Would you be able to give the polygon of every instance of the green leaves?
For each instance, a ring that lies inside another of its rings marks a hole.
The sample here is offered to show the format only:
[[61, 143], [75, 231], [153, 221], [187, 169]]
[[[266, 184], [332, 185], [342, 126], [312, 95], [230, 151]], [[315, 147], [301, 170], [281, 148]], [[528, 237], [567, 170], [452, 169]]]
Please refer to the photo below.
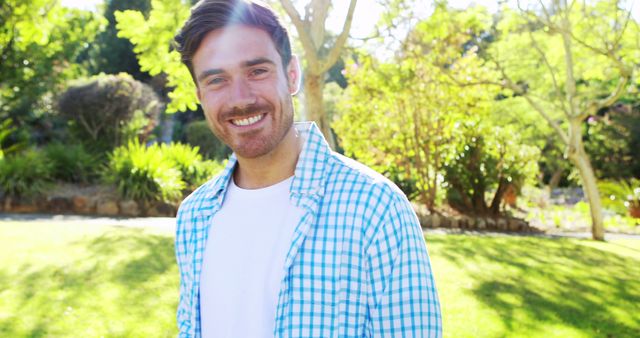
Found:
[[123, 146], [115, 149], [109, 158], [109, 162], [103, 173], [103, 178], [107, 183], [115, 185], [119, 194], [124, 198], [142, 201], [176, 201], [181, 197], [184, 190], [191, 191], [211, 178], [224, 167], [221, 163], [213, 161], [203, 161], [198, 149], [182, 144], [155, 144], [147, 146], [134, 140]]
[[49, 96], [47, 101], [47, 94], [55, 96], [66, 80], [76, 77], [84, 73], [83, 65], [77, 62], [78, 56], [89, 47], [89, 43], [105, 25], [105, 20], [93, 13], [61, 7], [57, 1], [42, 0], [28, 1], [7, 0], [0, 3], [0, 79], [0, 118], [11, 117], [22, 125], [49, 113], [52, 109]]
[[458, 11], [449, 11], [444, 7], [438, 7], [432, 17], [421, 23], [410, 33], [398, 58], [388, 63], [379, 62], [369, 55], [357, 55], [358, 62], [346, 66], [350, 85], [339, 105], [340, 117], [333, 125], [347, 154], [351, 155], [394, 179], [412, 197], [417, 197], [430, 208], [435, 205], [443, 174], [442, 166], [451, 156], [455, 156], [454, 146], [459, 140], [458, 132], [459, 121], [480, 121], [488, 115], [492, 101], [498, 92], [496, 86], [462, 86], [457, 82], [464, 82], [470, 79], [491, 79], [494, 75], [486, 69], [477, 54], [477, 48], [469, 48], [469, 44], [487, 26], [486, 11], [479, 9], [466, 13]]
[[5, 195], [12, 197], [23, 197], [30, 198], [34, 197], [45, 190], [50, 184], [52, 180], [52, 163], [44, 156], [40, 153], [34, 150], [28, 150], [18, 155], [8, 156], [0, 160], [0, 187]]
[[148, 147], [132, 140], [127, 146], [116, 148], [110, 157], [108, 166], [104, 172], [105, 181], [116, 186], [119, 194], [124, 198], [142, 201], [174, 201], [181, 197], [181, 192], [184, 187], [180, 171], [172, 166], [170, 162], [164, 161], [160, 147], [156, 145]]
[[177, 0], [165, 1], [153, 0], [152, 9], [147, 20], [139, 11], [129, 10], [115, 13], [119, 37], [128, 38], [135, 47], [134, 51], [137, 55], [141, 70], [149, 72], [152, 76], [162, 73], [167, 75], [167, 87], [174, 88], [168, 95], [171, 100], [167, 107], [167, 112], [173, 112], [197, 109], [197, 100], [195, 88], [190, 74], [186, 67], [181, 63], [179, 53], [171, 48], [174, 36], [187, 18], [189, 14], [189, 2]]

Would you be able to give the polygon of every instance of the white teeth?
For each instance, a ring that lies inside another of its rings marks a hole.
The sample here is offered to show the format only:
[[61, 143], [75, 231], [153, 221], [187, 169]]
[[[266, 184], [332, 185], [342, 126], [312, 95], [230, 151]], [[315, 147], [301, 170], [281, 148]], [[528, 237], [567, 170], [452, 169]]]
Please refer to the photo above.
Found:
[[236, 120], [232, 120], [232, 122], [234, 125], [241, 126], [247, 126], [256, 123], [261, 120], [264, 116], [264, 114], [261, 114], [259, 115], [243, 119]]

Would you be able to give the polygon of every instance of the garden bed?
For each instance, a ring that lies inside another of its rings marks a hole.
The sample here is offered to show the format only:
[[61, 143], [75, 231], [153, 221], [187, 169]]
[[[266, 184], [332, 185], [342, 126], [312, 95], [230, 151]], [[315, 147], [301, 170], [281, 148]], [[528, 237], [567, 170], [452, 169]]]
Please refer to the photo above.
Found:
[[179, 203], [172, 204], [165, 202], [148, 202], [120, 199], [114, 188], [103, 185], [77, 185], [60, 183], [56, 185], [43, 196], [27, 199], [18, 199], [2, 198], [0, 205], [3, 212], [20, 213], [44, 213], [67, 214], [135, 217], [139, 216], [156, 217], [175, 217]]

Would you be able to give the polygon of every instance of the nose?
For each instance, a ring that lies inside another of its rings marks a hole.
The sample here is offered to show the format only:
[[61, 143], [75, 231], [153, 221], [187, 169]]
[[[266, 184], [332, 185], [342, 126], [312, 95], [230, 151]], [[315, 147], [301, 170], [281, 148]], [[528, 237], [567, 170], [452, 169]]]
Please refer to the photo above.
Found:
[[231, 109], [243, 109], [256, 103], [256, 98], [250, 85], [245, 79], [239, 79], [234, 81], [231, 87], [231, 91], [228, 103]]

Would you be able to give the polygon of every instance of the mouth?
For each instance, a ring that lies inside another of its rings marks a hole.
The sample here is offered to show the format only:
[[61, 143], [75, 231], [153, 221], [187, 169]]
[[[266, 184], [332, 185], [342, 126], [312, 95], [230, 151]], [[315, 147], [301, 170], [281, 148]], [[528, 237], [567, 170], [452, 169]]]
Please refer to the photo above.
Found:
[[234, 125], [240, 127], [244, 127], [253, 125], [258, 123], [262, 120], [263, 120], [266, 115], [266, 113], [262, 113], [257, 115], [235, 119], [231, 119], [230, 122]]

